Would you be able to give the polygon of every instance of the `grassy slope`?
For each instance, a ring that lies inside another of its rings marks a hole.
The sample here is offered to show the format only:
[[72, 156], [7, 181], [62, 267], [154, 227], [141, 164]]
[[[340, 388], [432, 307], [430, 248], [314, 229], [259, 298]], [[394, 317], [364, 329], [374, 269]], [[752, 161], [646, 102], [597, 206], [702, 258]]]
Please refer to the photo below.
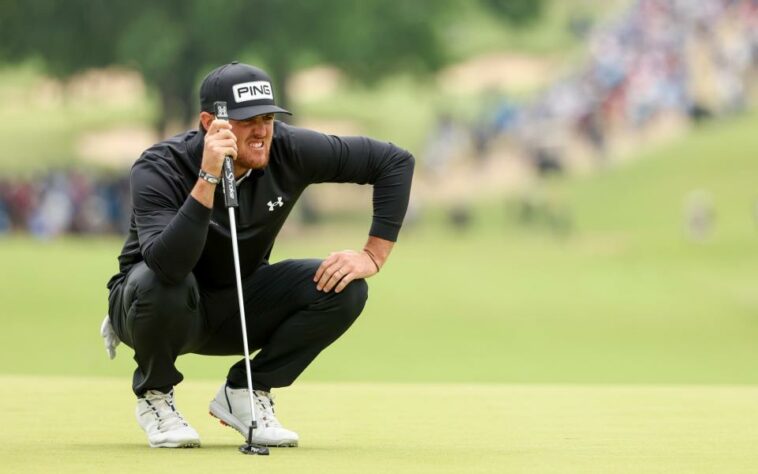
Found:
[[351, 384], [302, 384], [281, 392], [278, 399], [281, 419], [301, 432], [301, 448], [273, 450], [270, 457], [243, 456], [236, 451], [242, 437], [205, 414], [208, 401], [217, 388], [215, 382], [185, 382], [177, 396], [183, 412], [200, 433], [205, 447], [194, 450], [148, 450], [131, 412], [133, 400], [121, 381], [105, 378], [17, 377], [1, 376], [0, 399], [13, 401], [3, 409], [3, 426], [13, 428], [0, 431], [0, 452], [4, 472], [208, 472], [231, 472], [236, 468], [263, 470], [270, 474], [299, 472], [362, 473], [461, 473], [505, 472], [556, 473], [753, 472], [758, 459], [754, 447], [757, 389], [753, 387], [652, 387], [522, 386]]
[[[371, 283], [369, 306], [348, 335], [323, 354], [304, 376], [306, 380], [432, 382], [757, 383], [758, 323], [756, 228], [749, 211], [756, 194], [750, 178], [758, 172], [750, 150], [758, 149], [756, 115], [696, 132], [694, 136], [635, 163], [607, 171], [593, 178], [566, 183], [560, 192], [572, 207], [579, 231], [563, 242], [515, 227], [501, 206], [484, 205], [476, 211], [474, 229], [463, 235], [450, 234], [433, 215], [403, 235], [390, 264]], [[76, 240], [36, 243], [23, 239], [5, 239], [0, 246], [0, 309], [6, 328], [0, 335], [0, 373], [128, 375], [133, 367], [127, 347], [113, 363], [105, 358], [97, 332], [106, 297], [104, 283], [115, 268], [116, 240]], [[683, 193], [694, 187], [706, 187], [714, 193], [719, 222], [713, 240], [704, 244], [689, 243], [682, 236], [680, 218]], [[357, 246], [363, 239], [364, 226], [349, 226], [282, 240], [275, 250], [275, 258], [323, 255], [335, 249]], [[230, 359], [188, 357], [180, 358], [179, 367], [190, 377], [219, 377]]]

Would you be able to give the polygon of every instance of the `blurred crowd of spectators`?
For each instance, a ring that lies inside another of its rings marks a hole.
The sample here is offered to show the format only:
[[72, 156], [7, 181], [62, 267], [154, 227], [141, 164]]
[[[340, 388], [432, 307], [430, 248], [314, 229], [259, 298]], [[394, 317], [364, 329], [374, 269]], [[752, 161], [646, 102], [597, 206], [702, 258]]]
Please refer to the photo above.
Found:
[[758, 66], [758, 0], [636, 0], [619, 18], [587, 31], [589, 57], [579, 69], [555, 82], [533, 100], [522, 105], [503, 101], [490, 123], [474, 131], [474, 142], [479, 150], [487, 140], [505, 134], [524, 147], [540, 172], [561, 169], [561, 140], [567, 136], [578, 136], [590, 144], [598, 157], [605, 157], [609, 134], [615, 131], [638, 130], [663, 114], [675, 114], [694, 121], [740, 112], [746, 105], [748, 88]]
[[[559, 175], [568, 167], [592, 157], [599, 167], [624, 146], [640, 144], [644, 137], [660, 136], [682, 124], [695, 123], [739, 113], [747, 107], [751, 91], [758, 83], [758, 0], [633, 0], [620, 14], [609, 21], [593, 25], [590, 17], [574, 17], [568, 27], [582, 40], [586, 58], [568, 72], [546, 82], [546, 86], [528, 98], [515, 100], [491, 89], [485, 92], [485, 105], [473, 125], [466, 125], [450, 114], [441, 114], [429, 136], [422, 163], [432, 177], [449, 180], [450, 165], [457, 159], [471, 157], [480, 162], [492, 157], [523, 159], [539, 178]], [[519, 223], [533, 227], [546, 228], [558, 236], [568, 235], [573, 227], [570, 208], [556, 194], [551, 180], [531, 181], [522, 191], [516, 216]], [[696, 198], [686, 211], [692, 239], [702, 240], [713, 220], [705, 199]], [[465, 228], [468, 210], [465, 204], [450, 211], [450, 222], [457, 228]]]
[[74, 170], [67, 171], [52, 171], [28, 179], [10, 178], [0, 178], [0, 234], [11, 232], [25, 231], [41, 238], [49, 238], [66, 233], [83, 234], [124, 233], [128, 230], [129, 194], [128, 175], [98, 176]]

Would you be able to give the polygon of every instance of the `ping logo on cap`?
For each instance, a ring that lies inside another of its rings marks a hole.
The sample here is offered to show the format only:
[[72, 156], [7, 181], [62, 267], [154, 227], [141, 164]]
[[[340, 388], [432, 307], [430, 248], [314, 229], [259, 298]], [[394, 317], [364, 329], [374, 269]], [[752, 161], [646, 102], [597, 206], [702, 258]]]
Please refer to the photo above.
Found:
[[269, 99], [273, 100], [273, 95], [270, 83], [266, 81], [256, 81], [252, 82], [249, 82], [237, 84], [233, 86], [233, 90], [234, 98], [237, 103], [255, 100], [265, 99]]

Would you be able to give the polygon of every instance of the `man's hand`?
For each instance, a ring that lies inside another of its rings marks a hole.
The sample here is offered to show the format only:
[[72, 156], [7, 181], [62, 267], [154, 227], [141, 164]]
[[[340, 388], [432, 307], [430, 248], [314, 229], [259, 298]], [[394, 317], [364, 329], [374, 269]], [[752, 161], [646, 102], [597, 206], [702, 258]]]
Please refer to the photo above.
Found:
[[[201, 167], [205, 172], [217, 177], [221, 177], [223, 164], [225, 156], [231, 156], [236, 160], [237, 152], [236, 136], [232, 133], [232, 127], [227, 121], [215, 119], [208, 112], [201, 112], [201, 119], [204, 124], [208, 121], [207, 132], [204, 139], [204, 146]], [[213, 208], [214, 191], [216, 186], [202, 179], [198, 178], [196, 185], [192, 189], [191, 194], [196, 200], [208, 208]]]
[[235, 159], [237, 155], [237, 140], [232, 131], [232, 126], [227, 121], [215, 119], [211, 123], [205, 137], [201, 168], [207, 172], [215, 176], [221, 176], [223, 163], [225, 156], [230, 156]]
[[315, 275], [313, 280], [316, 284], [319, 291], [330, 292], [333, 288], [336, 293], [341, 292], [352, 280], [370, 277], [378, 272], [377, 266], [368, 254], [364, 252], [358, 252], [351, 250], [344, 250], [331, 253], [322, 263], [319, 267]]

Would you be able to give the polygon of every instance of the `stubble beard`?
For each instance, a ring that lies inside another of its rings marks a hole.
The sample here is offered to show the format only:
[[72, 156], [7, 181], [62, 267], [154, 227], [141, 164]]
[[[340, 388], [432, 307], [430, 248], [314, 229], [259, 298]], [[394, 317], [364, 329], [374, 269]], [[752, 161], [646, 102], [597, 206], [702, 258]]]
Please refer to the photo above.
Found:
[[236, 164], [240, 167], [247, 169], [263, 169], [268, 165], [270, 153], [270, 144], [269, 146], [265, 143], [261, 152], [254, 150], [246, 150], [246, 153], [242, 154], [238, 154]]

